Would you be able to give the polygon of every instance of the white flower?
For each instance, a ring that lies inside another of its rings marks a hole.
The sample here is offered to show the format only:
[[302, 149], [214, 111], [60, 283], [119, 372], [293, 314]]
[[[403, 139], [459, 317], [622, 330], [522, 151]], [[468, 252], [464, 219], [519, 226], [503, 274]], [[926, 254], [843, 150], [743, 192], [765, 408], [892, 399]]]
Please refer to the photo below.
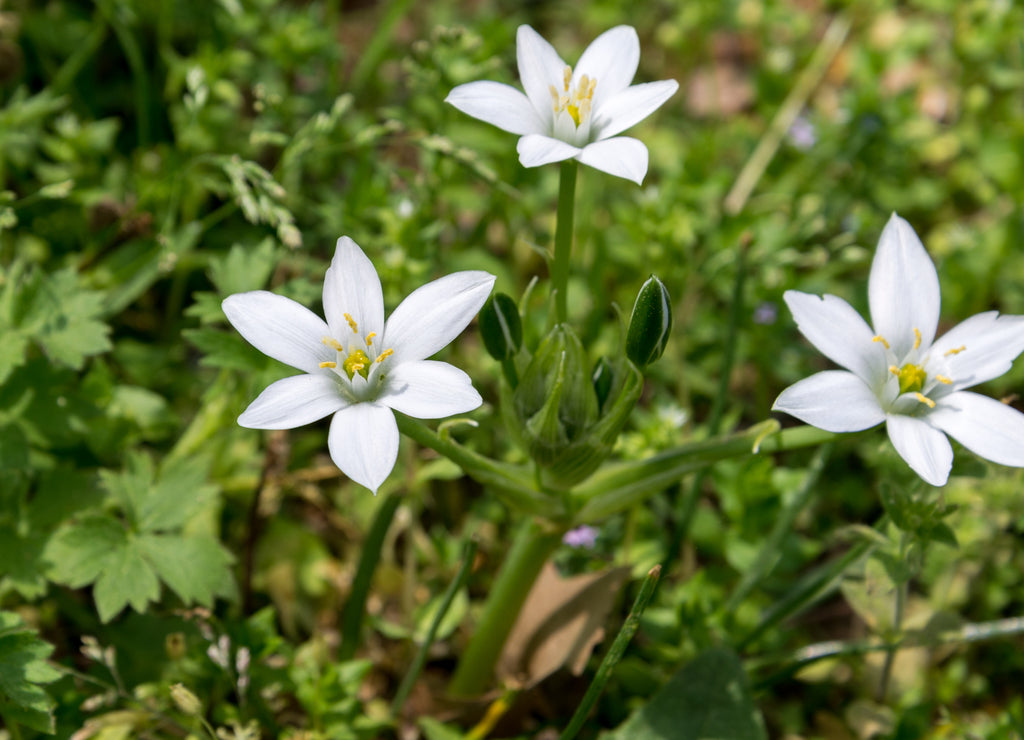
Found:
[[817, 296], [788, 290], [784, 297], [802, 334], [827, 357], [847, 370], [820, 372], [789, 387], [779, 397], [773, 407], [829, 432], [850, 432], [866, 429], [884, 421], [893, 447], [919, 476], [932, 485], [945, 485], [952, 463], [952, 449], [947, 434], [978, 455], [1004, 465], [1024, 467], [1024, 415], [1007, 405], [965, 389], [1004, 374], [1024, 348], [1024, 316], [999, 316], [995, 310], [977, 314], [935, 340], [940, 308], [939, 282], [936, 270], [914, 230], [894, 213], [880, 238], [869, 276], [869, 303], [873, 328], [845, 301], [833, 295]]
[[460, 271], [429, 283], [410, 294], [385, 321], [381, 285], [373, 265], [354, 241], [342, 236], [325, 279], [323, 297], [326, 322], [294, 300], [262, 290], [228, 296], [222, 305], [227, 318], [248, 342], [267, 355], [305, 372], [273, 383], [237, 419], [240, 426], [259, 429], [291, 429], [333, 414], [327, 443], [334, 463], [351, 479], [375, 491], [393, 470], [400, 437], [392, 409], [416, 418], [439, 418], [472, 410], [482, 403], [467, 374], [447, 363], [427, 360], [461, 333], [483, 305], [496, 278], [483, 271]]
[[641, 184], [648, 168], [648, 153], [644, 144], [633, 138], [615, 136], [645, 118], [664, 103], [679, 87], [675, 79], [630, 85], [638, 66], [640, 48], [636, 32], [631, 26], [618, 26], [602, 34], [589, 45], [580, 58], [574, 70], [565, 63], [551, 45], [529, 26], [521, 25], [517, 33], [517, 61], [524, 94], [512, 86], [490, 81], [480, 81], [456, 86], [445, 99], [461, 111], [521, 137], [517, 147], [521, 163], [527, 168], [573, 158], [589, 166]]

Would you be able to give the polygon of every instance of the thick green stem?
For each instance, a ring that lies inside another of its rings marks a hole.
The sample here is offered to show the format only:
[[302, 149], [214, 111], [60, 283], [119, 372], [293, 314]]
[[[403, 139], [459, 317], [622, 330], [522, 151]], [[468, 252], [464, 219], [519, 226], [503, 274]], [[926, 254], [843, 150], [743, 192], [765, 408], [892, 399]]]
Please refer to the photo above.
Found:
[[564, 529], [548, 529], [532, 520], [523, 523], [491, 590], [476, 630], [459, 663], [448, 690], [450, 695], [457, 697], [477, 696], [489, 687], [493, 679], [494, 669], [512, 627], [527, 596], [542, 568], [561, 541]]
[[561, 163], [554, 256], [551, 268], [552, 287], [555, 297], [557, 322], [567, 322], [567, 294], [569, 270], [573, 236], [574, 207], [577, 166], [576, 161], [571, 159]]

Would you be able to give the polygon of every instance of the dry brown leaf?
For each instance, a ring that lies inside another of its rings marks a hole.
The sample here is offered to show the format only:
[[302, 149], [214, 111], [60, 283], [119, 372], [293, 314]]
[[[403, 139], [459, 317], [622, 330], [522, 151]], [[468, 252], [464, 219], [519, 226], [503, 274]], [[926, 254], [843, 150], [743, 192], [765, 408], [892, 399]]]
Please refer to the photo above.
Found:
[[630, 568], [622, 567], [566, 578], [559, 575], [555, 566], [548, 562], [533, 586], [507, 641], [497, 668], [499, 679], [516, 679], [526, 687], [534, 685], [565, 665], [575, 674], [581, 673], [595, 645], [603, 638], [605, 622], [620, 588], [629, 576]]

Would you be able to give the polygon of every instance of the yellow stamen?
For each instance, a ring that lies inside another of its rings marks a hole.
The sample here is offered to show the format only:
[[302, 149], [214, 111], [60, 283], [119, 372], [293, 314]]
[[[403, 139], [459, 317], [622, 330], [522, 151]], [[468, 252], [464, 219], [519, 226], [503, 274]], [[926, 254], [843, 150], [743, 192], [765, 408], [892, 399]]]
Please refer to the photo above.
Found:
[[899, 376], [900, 372], [899, 368], [897, 366], [893, 365], [888, 368], [889, 372], [897, 376]]
[[936, 375], [935, 377], [939, 382], [947, 385], [951, 385], [953, 381], [949, 377], [941, 375]]
[[373, 338], [378, 334], [375, 332], [371, 332], [365, 337], [366, 344], [368, 347], [372, 345], [372, 342]]
[[320, 362], [318, 366], [322, 369], [329, 368], [333, 369], [337, 367], [337, 363], [332, 361]]
[[880, 335], [876, 335], [878, 336], [873, 337], [872, 342], [880, 342], [886, 349], [890, 349], [890, 345], [886, 339]]
[[378, 356], [375, 361], [376, 363], [380, 363], [384, 361], [388, 357], [394, 354], [394, 350], [392, 348], [388, 348], [382, 352]]
[[915, 327], [913, 330], [915, 335], [915, 339], [914, 348], [916, 351], [920, 347], [922, 340], [922, 336], [920, 331]]
[[344, 352], [344, 347], [338, 341], [330, 337], [326, 337], [322, 338], [323, 345], [329, 346], [339, 352]]
[[961, 345], [960, 347], [948, 350], [944, 354], [944, 356], [956, 355], [965, 350], [966, 349], [965, 345]]
[[934, 408], [936, 404], [934, 401], [928, 398], [921, 393], [916, 391], [915, 396], [918, 401], [926, 405], [930, 408]]
[[357, 324], [353, 318], [349, 313], [344, 313], [343, 315], [350, 327], [353, 333], [358, 333], [358, 328]]
[[568, 92], [572, 76], [572, 70], [570, 66], [566, 66], [563, 71], [563, 80], [564, 90]]

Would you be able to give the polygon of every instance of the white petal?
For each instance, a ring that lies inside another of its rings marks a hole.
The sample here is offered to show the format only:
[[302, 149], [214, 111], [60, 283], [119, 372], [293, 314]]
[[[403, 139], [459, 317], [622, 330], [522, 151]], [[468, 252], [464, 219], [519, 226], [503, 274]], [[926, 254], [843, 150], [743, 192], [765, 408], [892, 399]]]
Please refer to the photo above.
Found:
[[330, 333], [329, 327], [324, 321], [300, 304], [288, 298], [265, 291], [254, 291], [228, 296], [221, 305], [228, 320], [248, 342], [265, 354], [286, 364], [309, 373], [320, 373], [319, 363], [335, 359], [335, 351], [323, 345], [322, 339]]
[[887, 417], [887, 429], [890, 440], [899, 454], [918, 475], [929, 484], [935, 486], [946, 485], [953, 458], [952, 447], [944, 434], [921, 419], [904, 415], [892, 414]]
[[477, 314], [491, 292], [495, 279], [494, 275], [481, 271], [463, 271], [446, 276], [420, 287], [406, 298], [390, 316], [385, 327], [381, 346], [394, 350], [396, 364], [425, 359], [434, 354], [455, 339]]
[[393, 413], [389, 408], [373, 403], [357, 403], [338, 411], [333, 417], [329, 431], [328, 444], [332, 460], [350, 479], [372, 490], [374, 494], [392, 471], [397, 457], [399, 442], [399, 434]]
[[525, 167], [535, 167], [554, 162], [562, 161], [573, 157], [580, 153], [580, 149], [570, 144], [547, 136], [536, 134], [530, 134], [518, 139], [517, 148], [521, 164]]
[[773, 410], [785, 412], [811, 425], [830, 432], [851, 432], [867, 429], [884, 421], [885, 416], [875, 396], [863, 381], [854, 374], [844, 371], [823, 371], [804, 379], [784, 390], [774, 404]]
[[927, 422], [948, 434], [977, 455], [997, 463], [1017, 467], [1024, 467], [1024, 415], [1011, 407], [994, 399], [971, 392], [957, 392], [940, 399], [926, 417]]
[[605, 139], [620, 133], [646, 118], [672, 96], [678, 90], [678, 83], [673, 79], [631, 86], [611, 98], [607, 98], [600, 109], [595, 109], [593, 127], [596, 139]]
[[869, 302], [872, 321], [875, 331], [889, 342], [896, 356], [901, 358], [912, 349], [915, 341], [914, 328], [921, 332], [922, 347], [928, 347], [933, 340], [938, 322], [940, 307], [939, 281], [934, 265], [910, 224], [894, 213], [883, 231], [872, 263], [869, 280]]
[[337, 411], [348, 404], [339, 391], [337, 380], [328, 375], [303, 374], [286, 378], [271, 384], [254, 400], [238, 419], [239, 425], [247, 428], [272, 430], [293, 428], [309, 424]]
[[553, 111], [553, 101], [550, 90], [551, 86], [562, 92], [564, 85], [564, 69], [568, 66], [549, 43], [528, 25], [520, 25], [517, 32], [517, 62], [521, 83], [535, 110], [546, 128], [552, 119]]
[[426, 360], [399, 364], [387, 375], [384, 392], [378, 398], [378, 402], [410, 416], [423, 419], [441, 418], [470, 411], [478, 407], [482, 402], [480, 395], [472, 386], [470, 377], [461, 370], [447, 363]]
[[785, 292], [784, 299], [792, 314], [800, 331], [818, 350], [832, 361], [857, 375], [877, 394], [888, 378], [885, 348], [881, 343], [872, 341], [874, 334], [862, 317], [843, 299], [833, 295], [821, 296], [790, 290]]
[[336, 251], [326, 275], [323, 290], [323, 300], [326, 318], [334, 338], [342, 341], [353, 332], [344, 314], [348, 313], [357, 324], [359, 333], [363, 336], [370, 332], [381, 332], [384, 325], [384, 308], [381, 284], [376, 271], [369, 259], [357, 244], [346, 235], [337, 240]]
[[512, 133], [521, 135], [544, 132], [548, 129], [535, 110], [528, 97], [518, 90], [508, 85], [489, 81], [479, 81], [456, 86], [444, 100], [467, 114]]
[[639, 42], [635, 29], [622, 24], [603, 33], [594, 40], [582, 54], [574, 71], [573, 84], [584, 74], [597, 81], [592, 102], [594, 110], [600, 109], [602, 105], [628, 87], [637, 70], [640, 54]]
[[630, 137], [617, 137], [592, 143], [586, 146], [575, 158], [582, 163], [607, 173], [630, 180], [640, 185], [645, 177], [648, 166], [648, 152], [646, 146], [638, 140]]
[[[953, 390], [960, 390], [1000, 376], [1009, 370], [1013, 361], [1024, 349], [1024, 316], [999, 315], [995, 310], [972, 316], [959, 324], [936, 341], [931, 351], [933, 357], [942, 357], [946, 373], [954, 380]], [[962, 351], [945, 354], [963, 347]]]

